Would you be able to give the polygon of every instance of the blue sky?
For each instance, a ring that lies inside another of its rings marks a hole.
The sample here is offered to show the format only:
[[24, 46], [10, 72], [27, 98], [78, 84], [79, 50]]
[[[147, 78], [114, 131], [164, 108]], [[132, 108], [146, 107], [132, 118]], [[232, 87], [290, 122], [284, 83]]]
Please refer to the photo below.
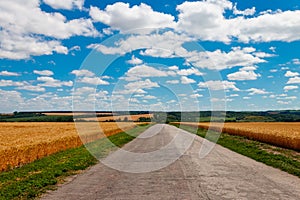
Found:
[[300, 2], [295, 0], [241, 1], [217, 0], [195, 1], [118, 1], [66, 0], [29, 0], [25, 3], [21, 0], [13, 0], [0, 3], [0, 85], [1, 103], [0, 112], [51, 110], [207, 110], [215, 109], [225, 110], [262, 110], [299, 109], [300, 59]]

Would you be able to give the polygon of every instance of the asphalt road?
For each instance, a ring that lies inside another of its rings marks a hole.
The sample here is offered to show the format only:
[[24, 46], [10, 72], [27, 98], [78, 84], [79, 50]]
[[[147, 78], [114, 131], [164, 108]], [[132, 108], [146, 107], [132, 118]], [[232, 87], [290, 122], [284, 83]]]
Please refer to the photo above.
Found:
[[[199, 158], [199, 150], [204, 140], [203, 139], [169, 125], [154, 125], [142, 134], [136, 139], [126, 145], [123, 150], [119, 150], [113, 153], [104, 160], [83, 173], [73, 177], [66, 183], [61, 186], [55, 191], [51, 191], [42, 197], [42, 199], [52, 200], [65, 199], [126, 199], [131, 200], [164, 199], [269, 199], [295, 199], [300, 199], [300, 179], [296, 177], [258, 162], [217, 145], [213, 149], [205, 158]], [[134, 152], [129, 153], [125, 151]]]

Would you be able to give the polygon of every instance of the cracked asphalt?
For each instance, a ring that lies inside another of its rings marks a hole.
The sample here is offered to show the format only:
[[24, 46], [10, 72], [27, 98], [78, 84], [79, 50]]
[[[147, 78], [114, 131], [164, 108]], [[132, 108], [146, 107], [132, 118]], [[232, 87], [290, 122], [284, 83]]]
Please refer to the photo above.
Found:
[[[156, 199], [226, 199], [283, 199], [296, 200], [300, 199], [300, 179], [297, 177], [268, 166], [236, 153], [217, 145], [213, 149], [205, 158], [199, 158], [199, 151], [204, 140], [203, 138], [197, 137], [173, 126], [157, 124], [151, 127], [143, 133], [136, 139], [124, 146], [123, 150], [119, 150], [111, 154], [103, 161], [87, 170], [83, 173], [72, 177], [64, 184], [60, 186], [57, 190], [46, 193], [41, 199], [47, 200], [72, 199], [111, 199], [145, 200]], [[146, 155], [141, 157], [136, 157], [124, 154], [124, 150], [136, 153], [136, 155], [149, 152], [158, 152], [173, 141], [178, 135], [182, 136], [175, 144], [161, 154], [157, 155], [148, 159]], [[178, 144], [179, 140], [186, 141], [192, 138], [193, 140], [190, 147], [186, 151], [186, 146]], [[159, 167], [166, 165], [167, 161], [172, 161], [171, 158], [181, 156], [170, 164], [165, 167]], [[115, 169], [111, 168], [105, 165], [113, 165]], [[121, 171], [117, 170], [122, 168], [126, 170]], [[151, 171], [152, 168], [156, 170]]]

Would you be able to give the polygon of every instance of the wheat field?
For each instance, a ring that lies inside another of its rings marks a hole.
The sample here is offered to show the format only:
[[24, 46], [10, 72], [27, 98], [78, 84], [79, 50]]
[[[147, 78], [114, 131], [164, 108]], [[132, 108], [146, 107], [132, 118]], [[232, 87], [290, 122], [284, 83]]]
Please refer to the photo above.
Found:
[[153, 116], [153, 114], [140, 114], [136, 115], [117, 115], [113, 116], [101, 117], [95, 118], [97, 117], [87, 118], [82, 118], [83, 120], [92, 121], [97, 121], [97, 120], [101, 122], [103, 122], [111, 120], [120, 120], [118, 121], [122, 120], [122, 121], [126, 118], [128, 119], [126, 120], [132, 121], [136, 121], [140, 118], [143, 117], [148, 118], [152, 118]]
[[[66, 123], [46, 122], [26, 122], [10, 123], [4, 122], [6, 123], [0, 123], [0, 172], [8, 168], [19, 166], [31, 162], [35, 160], [62, 150], [80, 146], [84, 143], [90, 142], [105, 136], [109, 136], [132, 128], [136, 126], [136, 123], [132, 123], [120, 122], [116, 123], [112, 122], [100, 123], [96, 122], [82, 123], [74, 123], [70, 122]], [[76, 130], [81, 130], [79, 135]]]
[[300, 150], [300, 123], [296, 122], [256, 122], [234, 123], [225, 123], [223, 128], [221, 123], [198, 123], [182, 122], [182, 124], [193, 126], [197, 126], [201, 128], [213, 130], [218, 131], [222, 130], [224, 132], [234, 135], [244, 136], [248, 138], [272, 144], [278, 146], [294, 149], [296, 150]]

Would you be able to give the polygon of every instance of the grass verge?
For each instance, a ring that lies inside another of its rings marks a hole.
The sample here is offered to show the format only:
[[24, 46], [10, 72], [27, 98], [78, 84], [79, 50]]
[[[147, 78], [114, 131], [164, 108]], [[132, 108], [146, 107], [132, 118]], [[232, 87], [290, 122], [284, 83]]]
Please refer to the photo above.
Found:
[[[56, 188], [57, 183], [62, 183], [64, 179], [68, 176], [80, 173], [83, 170], [92, 165], [96, 164], [98, 160], [90, 154], [90, 152], [83, 146], [80, 147], [66, 150], [49, 156], [12, 170], [0, 173], [0, 199], [32, 199], [39, 196], [47, 190], [52, 190]], [[151, 125], [140, 125], [124, 133], [124, 132], [108, 137], [112, 144], [103, 138], [89, 144], [93, 147], [97, 147], [97, 157], [103, 157], [117, 148], [112, 143], [114, 143], [116, 146], [120, 147], [132, 140], [140, 133], [147, 129]]]
[[[278, 168], [284, 171], [297, 176], [300, 178], [300, 152], [275, 146], [260, 142], [248, 139], [244, 137], [231, 135], [226, 133], [222, 133], [219, 138], [217, 143], [224, 147], [236, 152], [273, 167]], [[195, 134], [195, 128], [185, 125], [181, 125], [180, 128], [187, 131]], [[196, 134], [202, 137], [206, 137], [207, 130], [199, 128]], [[210, 140], [210, 138], [216, 137], [217, 133], [212, 131], [211, 130], [210, 135], [208, 135], [206, 139]], [[172, 125], [179, 127], [178, 123]]]

